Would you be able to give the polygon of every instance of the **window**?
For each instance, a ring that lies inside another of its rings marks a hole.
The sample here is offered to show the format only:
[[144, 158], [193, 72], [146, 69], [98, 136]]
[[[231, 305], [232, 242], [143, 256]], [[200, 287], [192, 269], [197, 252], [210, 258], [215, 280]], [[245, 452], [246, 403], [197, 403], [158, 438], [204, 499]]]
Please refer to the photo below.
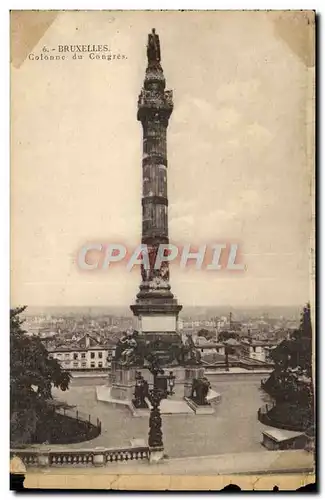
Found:
[[81, 353], [81, 358], [85, 359], [86, 357], [86, 353]]
[[69, 359], [69, 355], [70, 357], [69, 353], [65, 353], [65, 358], [68, 359]]
[[74, 362], [73, 365], [74, 368], [78, 368], [79, 367], [79, 363], [78, 362]]
[[91, 354], [91, 359], [94, 359], [95, 357], [95, 353], [93, 352], [89, 353]]
[[78, 353], [73, 353], [73, 359], [76, 360], [78, 359]]
[[99, 362], [98, 365], [99, 368], [102, 368], [102, 362]]
[[91, 362], [91, 368], [95, 368], [95, 362]]
[[64, 365], [69, 366], [71, 362], [69, 360], [64, 363], [66, 364]]
[[86, 368], [87, 364], [86, 362], [82, 362], [81, 366], [83, 367], [81, 368]]
[[102, 351], [98, 352], [98, 357], [101, 359], [103, 357], [103, 353], [101, 352]]
[[49, 354], [48, 358], [49, 356], [49, 359], [53, 359], [53, 354]]

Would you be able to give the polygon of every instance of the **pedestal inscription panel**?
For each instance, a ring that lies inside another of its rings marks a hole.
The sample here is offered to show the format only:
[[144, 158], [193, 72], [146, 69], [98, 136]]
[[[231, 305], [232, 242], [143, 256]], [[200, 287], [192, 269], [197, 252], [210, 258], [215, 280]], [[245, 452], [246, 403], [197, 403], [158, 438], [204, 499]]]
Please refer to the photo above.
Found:
[[141, 320], [141, 332], [176, 332], [176, 316], [160, 315], [161, 316], [151, 315], [149, 316], [142, 316], [140, 322]]

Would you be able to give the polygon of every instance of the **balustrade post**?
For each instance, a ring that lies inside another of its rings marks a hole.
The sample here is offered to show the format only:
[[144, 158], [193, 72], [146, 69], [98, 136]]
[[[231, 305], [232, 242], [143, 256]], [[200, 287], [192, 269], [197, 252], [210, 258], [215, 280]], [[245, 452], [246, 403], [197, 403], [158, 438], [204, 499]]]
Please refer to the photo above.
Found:
[[37, 465], [40, 467], [49, 467], [50, 465], [49, 455], [50, 449], [46, 450], [40, 450], [37, 457]]
[[93, 465], [97, 467], [102, 466], [104, 466], [105, 462], [105, 457], [104, 453], [105, 449], [104, 447], [96, 447], [94, 452], [93, 459]]

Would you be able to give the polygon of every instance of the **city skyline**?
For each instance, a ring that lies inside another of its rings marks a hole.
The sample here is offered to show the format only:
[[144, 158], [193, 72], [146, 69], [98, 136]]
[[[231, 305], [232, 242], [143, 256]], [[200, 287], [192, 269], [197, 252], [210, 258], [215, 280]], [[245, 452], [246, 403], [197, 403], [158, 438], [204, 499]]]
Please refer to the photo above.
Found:
[[[214, 312], [225, 316], [231, 312], [240, 314], [245, 313], [246, 315], [253, 314], [269, 314], [277, 317], [282, 315], [285, 317], [295, 315], [298, 319], [302, 311], [303, 305], [288, 306], [284, 305], [272, 306], [258, 306], [236, 307], [232, 305], [224, 306], [190, 306], [185, 304], [183, 309], [180, 314], [180, 317], [183, 317], [190, 313], [199, 316]], [[113, 306], [106, 305], [104, 306], [93, 305], [85, 306], [67, 306], [27, 306], [24, 314], [31, 316], [36, 315], [51, 314], [64, 315], [68, 314], [89, 315], [100, 316], [101, 314], [114, 316], [125, 315], [125, 317], [132, 318], [132, 313], [127, 305]]]

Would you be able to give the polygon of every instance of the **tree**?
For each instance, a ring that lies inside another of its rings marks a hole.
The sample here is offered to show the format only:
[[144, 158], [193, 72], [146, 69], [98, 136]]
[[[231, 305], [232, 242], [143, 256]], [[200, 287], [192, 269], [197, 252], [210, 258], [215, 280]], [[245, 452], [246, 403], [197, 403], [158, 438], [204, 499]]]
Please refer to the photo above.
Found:
[[36, 336], [28, 337], [22, 327], [23, 321], [20, 316], [27, 307], [21, 307], [10, 310], [10, 397], [11, 441], [24, 443], [30, 442], [38, 424], [53, 409], [50, 403], [52, 398], [51, 389], [53, 385], [64, 391], [69, 388], [70, 374], [63, 371], [57, 360], [48, 358], [48, 353], [40, 339]]
[[237, 340], [239, 339], [239, 335], [235, 332], [234, 331], [230, 331], [224, 330], [219, 333], [218, 338], [219, 341], [222, 342], [229, 340], [231, 338]]
[[272, 411], [280, 419], [282, 414], [290, 424], [298, 422], [301, 427], [307, 427], [312, 424], [314, 416], [314, 402], [312, 378], [312, 331], [310, 311], [310, 303], [304, 307], [301, 317], [299, 328], [293, 332], [289, 340], [284, 340], [270, 353], [275, 365], [274, 370], [267, 381], [263, 385], [264, 390], [270, 394], [275, 400], [275, 407]]
[[198, 337], [204, 337], [208, 340], [210, 340], [215, 339], [216, 335], [214, 332], [206, 329], [200, 329], [197, 334]]

